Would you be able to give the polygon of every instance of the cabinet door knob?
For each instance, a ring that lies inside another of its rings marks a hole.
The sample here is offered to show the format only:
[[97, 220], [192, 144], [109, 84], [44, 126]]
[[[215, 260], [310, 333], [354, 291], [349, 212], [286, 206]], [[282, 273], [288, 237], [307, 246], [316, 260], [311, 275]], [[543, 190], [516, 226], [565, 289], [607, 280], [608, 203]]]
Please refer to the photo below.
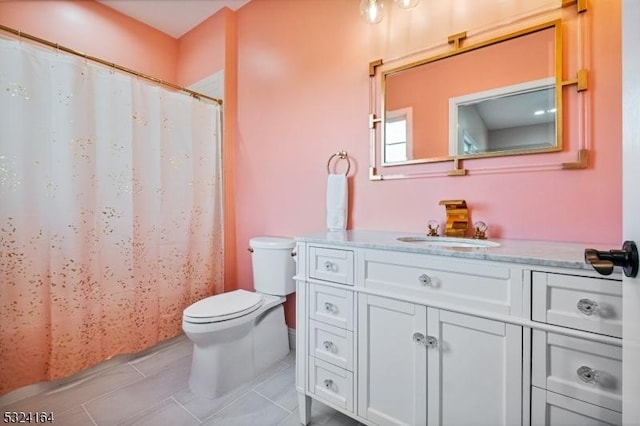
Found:
[[325, 350], [333, 352], [334, 347], [334, 343], [330, 341], [325, 341], [324, 340], [323, 345], [325, 349]]
[[413, 341], [417, 344], [426, 346], [428, 348], [437, 348], [438, 346], [438, 341], [436, 337], [430, 336], [426, 336], [421, 333], [417, 332], [413, 334]]
[[591, 316], [592, 315], [596, 312], [598, 307], [598, 303], [595, 301], [588, 299], [580, 299], [577, 304], [577, 309], [585, 315]]
[[334, 383], [332, 379], [325, 379], [323, 382], [324, 387], [327, 389], [332, 389]]
[[579, 379], [586, 383], [593, 384], [597, 383], [598, 377], [598, 372], [595, 370], [587, 366], [582, 366], [577, 370], [577, 374]]
[[336, 264], [330, 261], [325, 261], [324, 266], [325, 271], [332, 272], [336, 272], [337, 270]]
[[337, 309], [335, 305], [329, 302], [325, 302], [324, 307], [326, 312], [329, 313], [333, 313], [337, 312]]
[[430, 286], [432, 281], [431, 277], [426, 274], [421, 274], [418, 278], [420, 283], [425, 286]]
[[431, 336], [427, 336], [426, 339], [425, 346], [430, 349], [439, 347], [438, 346], [438, 339], [435, 337]]

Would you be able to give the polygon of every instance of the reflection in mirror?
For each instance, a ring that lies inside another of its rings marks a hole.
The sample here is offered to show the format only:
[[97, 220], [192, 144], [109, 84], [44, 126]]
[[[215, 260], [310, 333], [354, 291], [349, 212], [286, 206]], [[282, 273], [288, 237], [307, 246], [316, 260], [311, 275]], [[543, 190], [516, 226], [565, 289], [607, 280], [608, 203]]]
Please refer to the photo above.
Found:
[[384, 157], [386, 162], [394, 163], [395, 162], [404, 162], [413, 159], [412, 133], [413, 127], [413, 112], [411, 107], [388, 111], [386, 116], [385, 129], [385, 134]]
[[[381, 69], [381, 124], [375, 149], [380, 151], [372, 153], [379, 166], [394, 166], [447, 161], [458, 158], [486, 157], [561, 150], [561, 116], [548, 111], [561, 110], [561, 88], [555, 87], [560, 78], [561, 62], [558, 57], [561, 53], [560, 20], [555, 20], [473, 45], [462, 47], [448, 53], [396, 66]], [[470, 122], [481, 117], [485, 120], [486, 135], [464, 123], [452, 136], [450, 102], [454, 98], [460, 105], [454, 112], [457, 118]], [[525, 103], [541, 102], [538, 110], [545, 110], [545, 115], [530, 117], [532, 113], [524, 111]], [[537, 126], [538, 132], [544, 133], [545, 139], [529, 140], [534, 128], [524, 133], [528, 126]], [[511, 137], [508, 133], [517, 133], [517, 137]]]
[[503, 151], [518, 150], [524, 153], [553, 150], [556, 146], [556, 94], [554, 77], [453, 98], [449, 99], [449, 155], [454, 156], [475, 156]]

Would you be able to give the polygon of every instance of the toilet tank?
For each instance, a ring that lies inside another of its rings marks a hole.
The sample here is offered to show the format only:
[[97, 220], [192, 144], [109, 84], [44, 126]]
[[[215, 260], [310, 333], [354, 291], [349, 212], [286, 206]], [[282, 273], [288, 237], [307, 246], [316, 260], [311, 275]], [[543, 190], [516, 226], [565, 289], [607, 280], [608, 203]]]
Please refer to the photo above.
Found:
[[250, 239], [249, 244], [252, 251], [252, 260], [253, 278], [255, 291], [262, 293], [279, 296], [283, 296], [295, 292], [295, 281], [292, 279], [295, 274], [295, 263], [292, 253], [296, 242], [292, 239], [280, 237], [269, 237], [263, 236]]

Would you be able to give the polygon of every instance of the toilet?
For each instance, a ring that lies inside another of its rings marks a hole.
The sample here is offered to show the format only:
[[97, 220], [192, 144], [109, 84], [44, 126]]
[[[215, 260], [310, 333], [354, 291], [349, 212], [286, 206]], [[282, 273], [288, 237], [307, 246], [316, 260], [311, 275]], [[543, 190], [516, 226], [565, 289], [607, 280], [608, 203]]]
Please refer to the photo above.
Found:
[[182, 325], [185, 334], [194, 344], [189, 386], [193, 393], [204, 398], [216, 398], [252, 380], [284, 357], [289, 353], [288, 332], [284, 319], [283, 303], [286, 295], [295, 292], [295, 262], [292, 254], [295, 243], [292, 239], [277, 237], [257, 237], [251, 239], [249, 244], [252, 255], [253, 277], [255, 292], [240, 289], [208, 297], [192, 304], [184, 310]]

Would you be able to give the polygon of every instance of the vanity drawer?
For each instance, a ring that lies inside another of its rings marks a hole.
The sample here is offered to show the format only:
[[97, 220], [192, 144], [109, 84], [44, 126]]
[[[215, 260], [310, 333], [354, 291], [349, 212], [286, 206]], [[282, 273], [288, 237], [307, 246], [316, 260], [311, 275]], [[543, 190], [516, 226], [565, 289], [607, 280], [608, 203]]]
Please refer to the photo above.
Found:
[[533, 295], [532, 320], [618, 337], [622, 337], [622, 284], [620, 280], [584, 277], [560, 274], [539, 272], [532, 272], [532, 289]]
[[353, 251], [348, 250], [324, 248], [311, 246], [309, 249], [309, 277], [317, 279], [347, 285], [354, 285], [354, 255]]
[[353, 343], [353, 332], [344, 329], [319, 322], [313, 320], [309, 320], [309, 354], [317, 358], [353, 372]]
[[533, 330], [532, 359], [532, 384], [541, 388], [616, 411], [622, 411], [622, 351], [621, 347], [546, 332], [538, 330]]
[[522, 274], [512, 273], [510, 268], [456, 258], [446, 258], [425, 255], [367, 250], [364, 254], [363, 271], [359, 271], [364, 280], [364, 287], [396, 294], [400, 292], [410, 297], [416, 297], [448, 303], [504, 314], [519, 314], [522, 306]]
[[622, 426], [622, 414], [618, 412], [541, 389], [532, 386], [531, 399], [531, 426], [602, 426], [607, 425]]
[[346, 410], [353, 412], [353, 405], [354, 397], [353, 393], [354, 385], [354, 380], [353, 373], [335, 366], [313, 357], [309, 357], [309, 391], [320, 398]]
[[316, 284], [309, 284], [309, 317], [314, 320], [348, 330], [353, 331], [354, 301], [353, 292], [349, 290]]

